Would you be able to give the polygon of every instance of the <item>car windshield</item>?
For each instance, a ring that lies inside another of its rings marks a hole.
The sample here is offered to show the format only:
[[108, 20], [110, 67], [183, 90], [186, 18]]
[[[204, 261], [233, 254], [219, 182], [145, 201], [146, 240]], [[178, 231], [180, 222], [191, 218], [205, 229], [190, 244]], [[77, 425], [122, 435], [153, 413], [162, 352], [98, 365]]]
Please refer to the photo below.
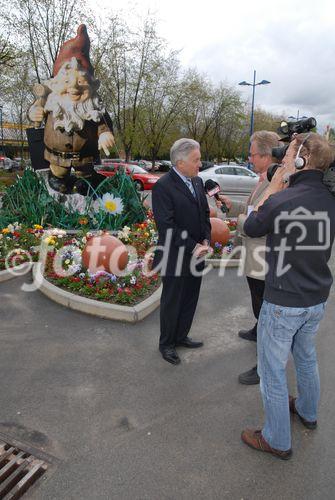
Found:
[[140, 174], [148, 174], [148, 172], [143, 168], [139, 166], [131, 165], [127, 165], [128, 168], [131, 173]]

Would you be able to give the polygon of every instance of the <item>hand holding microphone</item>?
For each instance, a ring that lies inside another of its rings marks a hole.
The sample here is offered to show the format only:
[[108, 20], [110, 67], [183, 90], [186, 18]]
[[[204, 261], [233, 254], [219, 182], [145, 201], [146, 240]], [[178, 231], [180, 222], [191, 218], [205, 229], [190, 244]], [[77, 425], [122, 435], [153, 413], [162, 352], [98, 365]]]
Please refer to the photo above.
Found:
[[219, 194], [221, 190], [219, 184], [211, 179], [209, 179], [205, 181], [205, 190], [206, 194], [210, 197], [214, 196], [217, 201], [216, 200], [216, 205], [220, 208], [223, 213], [227, 213], [231, 207], [231, 203], [230, 199], [226, 197], [222, 194]]

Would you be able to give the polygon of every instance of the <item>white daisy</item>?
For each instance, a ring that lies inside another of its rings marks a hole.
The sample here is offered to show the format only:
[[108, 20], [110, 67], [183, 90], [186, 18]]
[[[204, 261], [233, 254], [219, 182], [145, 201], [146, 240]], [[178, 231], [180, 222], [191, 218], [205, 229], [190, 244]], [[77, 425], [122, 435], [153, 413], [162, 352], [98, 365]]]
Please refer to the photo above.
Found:
[[101, 203], [102, 209], [106, 212], [113, 214], [118, 214], [122, 213], [123, 209], [124, 208], [122, 199], [120, 197], [116, 197], [112, 194], [110, 193], [105, 193], [101, 199]]

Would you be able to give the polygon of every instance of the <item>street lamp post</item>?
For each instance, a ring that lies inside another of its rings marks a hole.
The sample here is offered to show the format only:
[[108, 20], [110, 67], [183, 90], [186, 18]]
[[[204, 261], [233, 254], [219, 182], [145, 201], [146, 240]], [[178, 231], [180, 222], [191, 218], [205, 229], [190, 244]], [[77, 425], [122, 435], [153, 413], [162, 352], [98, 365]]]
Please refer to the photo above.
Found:
[[[259, 85], [264, 85], [272, 83], [266, 80], [263, 80], [257, 83], [256, 82], [256, 70], [254, 70], [253, 79], [253, 83], [249, 83], [245, 81], [240, 82], [239, 85], [244, 86], [251, 86], [253, 87], [252, 98], [251, 115], [250, 124], [250, 137], [252, 136], [254, 129], [254, 109], [255, 91], [255, 87]], [[249, 152], [250, 150], [250, 141], [249, 143]]]
[[289, 116], [288, 119], [299, 121], [300, 118], [302, 120], [308, 118], [305, 116], [299, 116], [299, 110], [297, 111], [297, 115], [296, 117], [292, 116]]

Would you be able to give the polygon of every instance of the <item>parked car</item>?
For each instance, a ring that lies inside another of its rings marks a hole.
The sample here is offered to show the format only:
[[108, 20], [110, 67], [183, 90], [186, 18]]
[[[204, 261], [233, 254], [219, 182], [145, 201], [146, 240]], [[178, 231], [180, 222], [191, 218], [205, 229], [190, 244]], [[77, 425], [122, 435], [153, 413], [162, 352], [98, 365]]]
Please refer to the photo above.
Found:
[[15, 166], [13, 166], [13, 168], [22, 169], [26, 167], [26, 160], [24, 158], [20, 157], [16, 157], [12, 160], [15, 162]]
[[159, 171], [163, 172], [167, 172], [172, 168], [172, 164], [171, 161], [167, 160], [162, 160], [158, 163], [160, 163], [160, 166]]
[[199, 173], [199, 178], [200, 176], [205, 184], [205, 180], [211, 179], [218, 183], [222, 191], [226, 194], [235, 194], [241, 193], [246, 194], [250, 194], [258, 182], [259, 178], [257, 174], [244, 167], [230, 164], [230, 165], [224, 164], [226, 165], [217, 165], [204, 171]]
[[0, 169], [7, 171], [12, 171], [14, 167], [15, 169], [16, 164], [14, 161], [9, 158], [4, 156], [0, 156]]
[[206, 169], [211, 168], [214, 166], [214, 163], [210, 161], [204, 161], [206, 160], [202, 161], [202, 166], [201, 164], [200, 171], [208, 170]]
[[159, 178], [158, 176], [150, 174], [140, 166], [127, 163], [114, 163], [106, 166], [102, 165], [101, 168], [96, 167], [96, 168], [100, 174], [109, 177], [115, 175], [118, 170], [121, 169], [125, 171], [133, 180], [137, 190], [141, 191], [146, 190], [151, 190], [153, 186]]
[[101, 159], [101, 165], [106, 165], [104, 166], [110, 165], [116, 163], [125, 163], [125, 161], [124, 159], [116, 158], [110, 159], [112, 158], [103, 158], [105, 159]]

